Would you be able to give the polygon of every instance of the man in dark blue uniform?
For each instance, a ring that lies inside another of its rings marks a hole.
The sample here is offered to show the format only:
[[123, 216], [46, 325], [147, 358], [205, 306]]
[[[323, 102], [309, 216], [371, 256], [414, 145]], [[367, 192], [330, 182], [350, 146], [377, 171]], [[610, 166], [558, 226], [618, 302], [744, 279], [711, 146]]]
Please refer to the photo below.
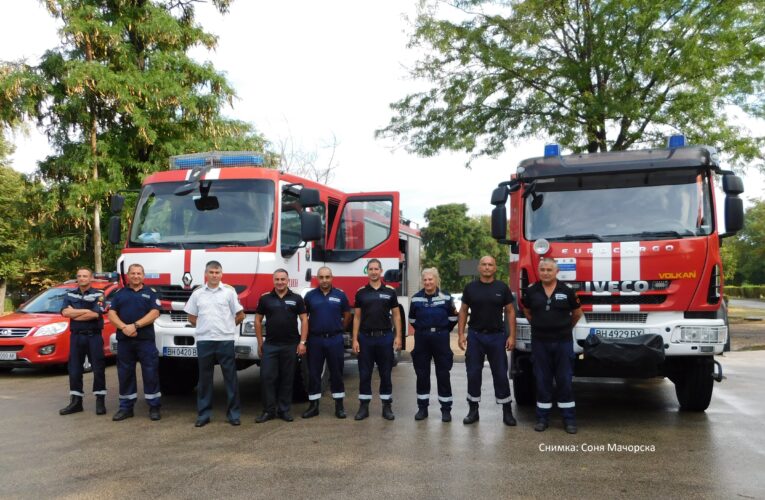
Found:
[[572, 434], [577, 432], [574, 397], [572, 387], [573, 366], [574, 358], [572, 329], [582, 316], [579, 299], [571, 288], [557, 280], [558, 267], [556, 261], [550, 258], [542, 258], [538, 268], [540, 281], [531, 285], [523, 298], [524, 314], [531, 324], [533, 369], [536, 381], [537, 407], [537, 422], [534, 429], [540, 433], [547, 428], [552, 407], [553, 389], [553, 379], [557, 388], [557, 404], [561, 411], [566, 432]]
[[451, 411], [453, 399], [450, 381], [450, 371], [453, 365], [453, 354], [450, 344], [450, 333], [458, 320], [452, 297], [440, 290], [440, 277], [436, 268], [427, 268], [422, 271], [423, 289], [417, 292], [411, 299], [409, 311], [409, 321], [415, 331], [415, 347], [411, 354], [413, 365], [417, 378], [417, 398], [418, 410], [414, 420], [422, 420], [428, 417], [428, 410], [431, 386], [430, 379], [430, 363], [432, 358], [435, 365], [438, 395], [438, 399], [441, 404], [442, 422], [451, 422]]
[[86, 354], [93, 368], [93, 392], [96, 396], [96, 414], [101, 415], [106, 413], [105, 400], [106, 395], [104, 345], [102, 336], [104, 305], [103, 291], [90, 288], [93, 276], [92, 271], [87, 268], [77, 269], [77, 287], [68, 291], [64, 298], [61, 314], [70, 320], [70, 349], [68, 365], [70, 388], [70, 404], [59, 411], [61, 416], [83, 411], [82, 400], [84, 395], [83, 388], [83, 367]]
[[335, 402], [335, 417], [346, 418], [343, 399], [345, 395], [343, 378], [344, 358], [344, 348], [343, 333], [351, 320], [350, 307], [346, 294], [342, 290], [332, 287], [333, 274], [328, 267], [320, 267], [317, 273], [319, 288], [312, 290], [305, 295], [306, 310], [309, 320], [309, 335], [307, 341], [307, 353], [309, 373], [309, 408], [303, 413], [302, 418], [310, 418], [319, 415], [319, 403], [321, 396], [321, 382], [323, 367], [326, 360], [329, 371], [332, 396]]
[[143, 380], [144, 396], [149, 406], [149, 415], [151, 420], [160, 420], [160, 392], [158, 370], [158, 354], [155, 343], [153, 322], [159, 317], [160, 301], [153, 290], [143, 284], [144, 276], [143, 266], [139, 264], [131, 264], [128, 269], [128, 287], [119, 290], [111, 301], [108, 317], [118, 330], [117, 336], [118, 344], [117, 362], [120, 396], [120, 407], [113, 417], [113, 421], [120, 421], [134, 416], [133, 408], [137, 397], [136, 362], [140, 362]]
[[391, 374], [394, 358], [394, 351], [401, 350], [401, 322], [400, 311], [395, 289], [381, 282], [382, 271], [381, 262], [373, 258], [368, 261], [367, 268], [368, 284], [358, 289], [355, 295], [353, 325], [353, 350], [358, 356], [359, 375], [360, 379], [359, 392], [360, 407], [354, 420], [363, 420], [369, 416], [369, 404], [372, 398], [371, 381], [374, 364], [377, 364], [380, 377], [380, 398], [383, 404], [382, 417], [392, 421], [395, 417], [392, 411], [392, 385]]
[[[287, 270], [277, 269], [273, 274], [274, 289], [260, 297], [255, 314], [255, 327], [261, 364], [261, 375], [264, 409], [262, 415], [256, 418], [256, 423], [262, 423], [277, 417], [291, 423], [294, 419], [291, 412], [293, 386], [297, 356], [303, 356], [306, 351], [305, 341], [308, 333], [308, 326], [303, 298], [288, 288], [289, 279]], [[264, 343], [262, 322], [265, 317], [267, 333]], [[300, 334], [298, 330], [298, 319], [300, 319]]]
[[[479, 262], [479, 279], [468, 284], [464, 289], [458, 324], [458, 343], [461, 350], [466, 350], [465, 361], [467, 374], [469, 413], [463, 420], [463, 424], [471, 424], [479, 420], [478, 408], [481, 397], [481, 388], [484, 359], [488, 357], [493, 379], [496, 402], [503, 405], [503, 421], [506, 425], [513, 426], [517, 423], [512, 413], [508, 369], [507, 351], [514, 349], [516, 340], [516, 317], [513, 305], [514, 300], [511, 292], [506, 284], [495, 279], [496, 263], [492, 256], [483, 256]], [[465, 328], [469, 309], [470, 317], [467, 340], [465, 336]], [[509, 324], [510, 336], [505, 335], [505, 317]]]

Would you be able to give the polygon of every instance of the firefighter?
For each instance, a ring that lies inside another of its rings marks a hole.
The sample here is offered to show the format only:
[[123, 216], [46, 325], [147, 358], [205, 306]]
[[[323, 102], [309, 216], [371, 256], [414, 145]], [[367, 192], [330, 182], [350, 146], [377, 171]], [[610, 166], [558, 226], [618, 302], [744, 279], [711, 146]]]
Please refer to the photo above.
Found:
[[[264, 409], [262, 414], [256, 418], [256, 423], [262, 423], [278, 417], [287, 422], [294, 421], [291, 411], [293, 387], [297, 358], [305, 355], [306, 349], [305, 341], [308, 332], [307, 317], [303, 298], [288, 288], [289, 279], [288, 272], [283, 269], [277, 269], [273, 274], [274, 289], [260, 296], [255, 315], [255, 326], [261, 363], [261, 379]], [[265, 317], [267, 324], [267, 334], [264, 342], [262, 321]], [[300, 322], [300, 331], [298, 331], [298, 318]]]
[[[513, 415], [511, 407], [511, 396], [508, 375], [508, 363], [506, 351], [514, 350], [516, 338], [516, 325], [512, 294], [507, 285], [495, 279], [496, 269], [495, 259], [490, 256], [485, 256], [480, 259], [478, 268], [479, 278], [468, 284], [463, 291], [462, 304], [459, 312], [458, 331], [458, 345], [462, 350], [466, 350], [465, 361], [467, 374], [469, 413], [463, 420], [463, 424], [472, 424], [479, 420], [479, 407], [484, 359], [488, 357], [493, 379], [496, 402], [503, 405], [503, 422], [509, 426], [515, 426], [517, 422]], [[510, 336], [506, 335], [503, 313], [509, 324]], [[465, 332], [466, 322], [468, 326], [468, 334], [466, 339]], [[471, 318], [467, 323], [468, 312]]]
[[335, 417], [346, 418], [343, 401], [345, 396], [343, 378], [344, 357], [345, 353], [344, 348], [343, 333], [351, 321], [349, 301], [345, 293], [341, 290], [332, 286], [333, 275], [329, 267], [320, 267], [317, 273], [319, 288], [312, 290], [305, 295], [305, 302], [309, 325], [309, 333], [307, 341], [307, 355], [309, 379], [309, 408], [302, 414], [302, 418], [310, 418], [319, 414], [319, 401], [321, 397], [321, 385], [322, 371], [326, 360], [329, 372], [332, 397], [335, 402]]
[[541, 258], [538, 268], [540, 281], [530, 285], [523, 298], [524, 314], [531, 326], [532, 338], [532, 356], [537, 398], [535, 431], [542, 432], [547, 428], [552, 407], [553, 379], [557, 389], [557, 404], [561, 411], [566, 433], [576, 434], [575, 404], [572, 383], [574, 355], [572, 330], [581, 317], [580, 301], [573, 290], [557, 280], [558, 265], [553, 258]]
[[84, 395], [83, 388], [83, 367], [86, 354], [93, 369], [93, 393], [96, 397], [96, 414], [101, 415], [106, 414], [105, 399], [106, 395], [104, 345], [102, 336], [104, 305], [103, 291], [90, 288], [93, 277], [92, 271], [87, 268], [79, 268], [76, 275], [78, 287], [68, 290], [64, 298], [61, 314], [70, 320], [70, 350], [68, 362], [70, 393], [70, 404], [59, 411], [61, 416], [83, 411], [82, 400]]
[[382, 271], [381, 262], [375, 258], [368, 260], [367, 267], [368, 284], [358, 289], [355, 295], [353, 323], [353, 350], [358, 356], [359, 375], [360, 379], [359, 392], [360, 407], [354, 418], [359, 421], [369, 417], [369, 404], [372, 398], [371, 381], [374, 364], [377, 364], [380, 377], [379, 395], [383, 404], [382, 417], [392, 421], [395, 417], [392, 411], [392, 387], [391, 374], [394, 358], [394, 351], [401, 350], [401, 318], [395, 289], [381, 282]]
[[117, 337], [118, 344], [117, 363], [119, 386], [119, 409], [111, 420], [120, 421], [134, 416], [133, 408], [137, 397], [136, 362], [140, 362], [143, 382], [144, 396], [149, 407], [149, 418], [154, 421], [160, 420], [160, 395], [158, 368], [158, 354], [155, 343], [153, 322], [159, 317], [160, 302], [154, 291], [143, 283], [145, 274], [142, 264], [131, 264], [128, 269], [128, 287], [120, 289], [112, 298], [108, 317], [118, 330]]
[[428, 417], [428, 410], [431, 385], [430, 380], [431, 358], [435, 365], [437, 383], [438, 399], [441, 405], [442, 422], [451, 422], [452, 393], [450, 381], [450, 371], [453, 365], [453, 353], [450, 346], [450, 333], [457, 322], [458, 316], [451, 296], [440, 290], [440, 277], [437, 268], [426, 268], [421, 272], [423, 288], [411, 298], [409, 312], [409, 321], [415, 332], [415, 347], [411, 353], [413, 365], [417, 378], [416, 386], [418, 410], [414, 420], [422, 420]]

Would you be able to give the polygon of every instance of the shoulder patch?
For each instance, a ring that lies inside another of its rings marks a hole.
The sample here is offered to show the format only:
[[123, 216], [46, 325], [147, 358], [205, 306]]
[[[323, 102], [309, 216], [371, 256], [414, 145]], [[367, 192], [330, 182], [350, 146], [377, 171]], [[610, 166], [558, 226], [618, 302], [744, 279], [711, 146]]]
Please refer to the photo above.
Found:
[[395, 290], [395, 288], [391, 286], [386, 284], [385, 287], [391, 289], [391, 290]]
[[261, 297], [265, 296], [270, 294], [272, 292], [268, 291], [270, 292], [266, 292], [261, 295]]
[[367, 285], [363, 286], [362, 286], [357, 289], [357, 291], [359, 291], [365, 288], [366, 286]]

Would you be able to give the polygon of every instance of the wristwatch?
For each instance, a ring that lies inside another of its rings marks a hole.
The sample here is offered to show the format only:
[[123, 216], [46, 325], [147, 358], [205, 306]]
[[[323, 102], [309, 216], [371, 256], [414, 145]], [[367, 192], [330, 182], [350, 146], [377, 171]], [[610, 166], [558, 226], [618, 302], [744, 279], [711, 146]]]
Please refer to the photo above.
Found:
[[307, 341], [305, 340], [301, 340], [300, 343], [302, 345], [306, 345], [307, 343]]

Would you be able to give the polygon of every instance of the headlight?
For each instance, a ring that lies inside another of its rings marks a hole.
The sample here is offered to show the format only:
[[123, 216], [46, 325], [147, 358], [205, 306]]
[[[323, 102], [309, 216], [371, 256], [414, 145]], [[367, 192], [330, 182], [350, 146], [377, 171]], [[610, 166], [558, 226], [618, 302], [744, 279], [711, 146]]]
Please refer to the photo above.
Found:
[[533, 248], [536, 253], [541, 256], [545, 255], [550, 249], [550, 244], [545, 238], [541, 238], [534, 241]]
[[245, 321], [242, 328], [241, 333], [242, 336], [254, 336], [256, 335], [255, 330], [255, 326], [254, 321]]
[[69, 322], [58, 322], [46, 325], [38, 329], [32, 336], [48, 336], [57, 335], [62, 333], [66, 331], [69, 325]]
[[673, 332], [672, 343], [703, 343], [724, 344], [727, 339], [727, 327], [723, 326], [717, 326], [713, 327], [705, 326], [682, 326]]

